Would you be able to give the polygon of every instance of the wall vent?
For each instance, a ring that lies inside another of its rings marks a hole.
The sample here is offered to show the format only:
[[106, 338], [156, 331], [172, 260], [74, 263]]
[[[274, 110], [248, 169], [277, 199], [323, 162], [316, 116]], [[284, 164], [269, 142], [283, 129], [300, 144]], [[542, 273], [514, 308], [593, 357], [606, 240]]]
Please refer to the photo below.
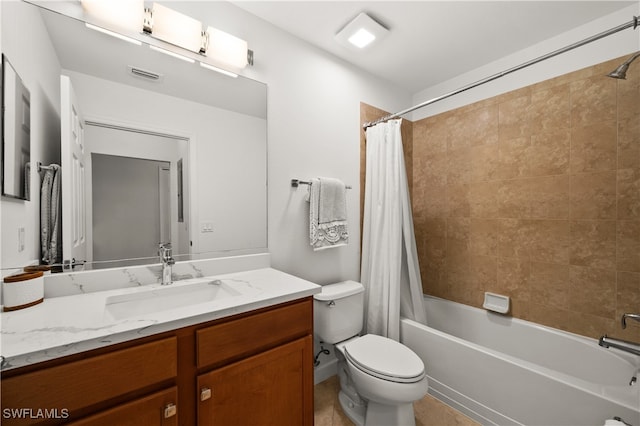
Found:
[[163, 75], [147, 70], [132, 66], [128, 66], [128, 71], [129, 69], [130, 74], [138, 78], [144, 79], [148, 81], [159, 82], [163, 80]]

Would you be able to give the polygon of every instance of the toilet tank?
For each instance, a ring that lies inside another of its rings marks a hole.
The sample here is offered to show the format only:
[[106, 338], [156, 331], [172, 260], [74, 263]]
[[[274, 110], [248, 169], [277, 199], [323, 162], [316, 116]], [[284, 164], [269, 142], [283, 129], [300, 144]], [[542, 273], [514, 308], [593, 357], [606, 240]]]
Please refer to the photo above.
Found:
[[364, 288], [362, 284], [354, 281], [344, 281], [339, 283], [322, 286], [321, 293], [314, 295], [314, 333], [321, 341], [332, 344], [342, 341], [359, 334], [363, 326]]

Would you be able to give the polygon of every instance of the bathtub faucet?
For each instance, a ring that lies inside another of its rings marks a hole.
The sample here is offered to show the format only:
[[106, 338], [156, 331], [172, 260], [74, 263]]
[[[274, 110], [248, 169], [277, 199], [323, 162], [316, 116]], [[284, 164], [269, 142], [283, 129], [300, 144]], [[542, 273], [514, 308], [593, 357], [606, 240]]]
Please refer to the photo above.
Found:
[[624, 313], [622, 316], [621, 321], [621, 325], [623, 329], [625, 329], [627, 325], [626, 322], [626, 318], [629, 318], [637, 321], [640, 322], [640, 314], [628, 313]]
[[604, 334], [599, 340], [599, 345], [606, 348], [610, 348], [611, 347], [617, 349], [640, 356], [640, 344], [624, 340], [611, 338]]

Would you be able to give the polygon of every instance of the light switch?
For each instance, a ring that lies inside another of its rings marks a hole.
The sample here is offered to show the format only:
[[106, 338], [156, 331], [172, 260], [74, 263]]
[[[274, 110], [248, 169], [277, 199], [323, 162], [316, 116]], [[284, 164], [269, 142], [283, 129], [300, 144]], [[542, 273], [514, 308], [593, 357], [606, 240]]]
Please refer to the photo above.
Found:
[[25, 228], [23, 227], [19, 227], [18, 230], [18, 252], [22, 252], [25, 248]]

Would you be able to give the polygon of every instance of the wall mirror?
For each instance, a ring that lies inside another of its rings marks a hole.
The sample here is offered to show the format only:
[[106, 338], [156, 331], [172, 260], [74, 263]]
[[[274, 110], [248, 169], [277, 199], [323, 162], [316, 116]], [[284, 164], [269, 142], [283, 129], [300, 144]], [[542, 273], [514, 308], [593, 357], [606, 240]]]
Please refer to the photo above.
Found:
[[3, 53], [2, 58], [2, 122], [1, 126], [2, 132], [2, 196], [25, 200], [30, 199], [30, 99], [30, 93], [7, 57]]
[[[61, 122], [60, 137], [46, 142], [60, 145], [58, 157], [44, 163], [61, 163], [62, 174], [84, 174], [85, 195], [75, 200], [76, 222], [62, 226], [63, 260], [85, 261], [83, 270], [158, 262], [157, 243], [171, 241], [175, 260], [264, 252], [267, 248], [266, 156], [267, 152], [266, 120], [267, 88], [264, 83], [240, 76], [235, 79], [149, 49], [149, 43], [158, 43], [143, 34], [136, 35], [143, 45], [134, 45], [88, 28], [77, 10], [81, 8], [77, 2], [2, 2], [2, 45], [17, 44], [35, 32], [47, 35], [49, 45], [43, 44], [42, 49], [53, 48], [60, 67], [52, 78], [60, 79], [61, 105], [68, 91], [78, 106], [78, 127], [70, 133], [83, 136], [82, 149], [87, 162], [77, 167], [65, 165], [65, 105], [57, 107]], [[154, 205], [164, 206], [158, 214], [157, 237], [151, 237], [143, 251], [133, 252], [129, 250], [142, 237], [132, 215], [123, 209], [130, 204], [125, 195], [130, 199], [149, 198]], [[144, 180], [135, 174], [148, 166], [128, 166], [136, 161], [145, 161], [153, 171], [157, 185], [148, 191], [139, 187]], [[6, 25], [15, 11], [29, 15], [30, 25]], [[62, 197], [73, 192], [62, 178]], [[134, 187], [149, 197], [124, 194]], [[6, 261], [4, 249], [2, 268], [22, 267]], [[105, 215], [105, 203], [112, 207], [118, 202], [120, 207]], [[32, 185], [32, 200], [40, 189], [39, 182]], [[70, 210], [63, 207], [62, 216], [68, 215]]]

